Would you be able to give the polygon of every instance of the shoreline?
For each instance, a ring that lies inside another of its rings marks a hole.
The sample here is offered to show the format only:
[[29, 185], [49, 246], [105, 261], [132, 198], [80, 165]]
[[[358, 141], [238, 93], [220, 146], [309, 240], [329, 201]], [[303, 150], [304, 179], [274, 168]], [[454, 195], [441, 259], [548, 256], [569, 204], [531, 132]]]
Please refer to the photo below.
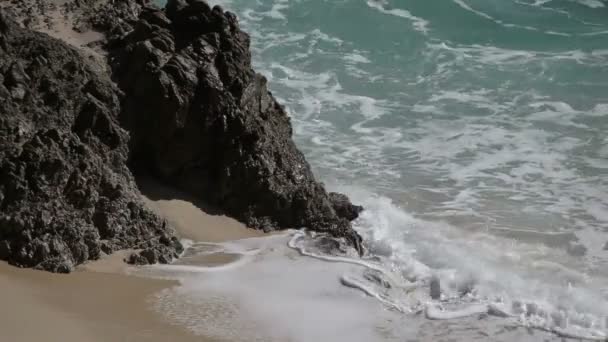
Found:
[[[169, 341], [188, 342], [192, 341], [213, 342], [218, 340], [194, 334], [185, 327], [173, 325], [152, 308], [151, 301], [158, 292], [178, 285], [178, 281], [149, 278], [125, 273], [129, 266], [122, 261], [130, 251], [122, 251], [95, 261], [81, 265], [72, 274], [56, 274], [30, 269], [22, 269], [0, 262], [0, 291], [11, 294], [3, 299], [6, 310], [0, 310], [0, 328], [4, 337], [14, 341], [28, 341], [44, 339], [50, 341], [148, 341], [152, 342]], [[178, 191], [150, 180], [143, 180], [140, 185], [145, 203], [158, 214], [169, 221], [180, 237], [201, 242], [219, 242], [264, 235], [263, 233], [246, 227], [237, 221], [227, 217], [210, 215], [199, 208], [200, 202]], [[198, 265], [219, 266], [234, 261], [234, 255], [217, 253], [196, 260]], [[31, 324], [24, 325], [25, 320]]]
[[[150, 278], [126, 272], [130, 266], [123, 261], [132, 251], [125, 250], [79, 266], [71, 274], [56, 274], [43, 271], [15, 267], [5, 262], [0, 262], [0, 291], [11, 295], [3, 297], [5, 310], [0, 310], [0, 328], [2, 336], [13, 341], [32, 341], [36, 340], [92, 342], [119, 341], [148, 341], [213, 342], [218, 340], [195, 334], [184, 327], [174, 325], [153, 309], [151, 301], [158, 292], [178, 285], [179, 281]], [[201, 242], [219, 242], [259, 236], [264, 233], [249, 228], [232, 218], [208, 214], [202, 201], [151, 179], [139, 179], [138, 184], [144, 204], [157, 214], [168, 221], [180, 238]], [[30, 28], [61, 40], [75, 48], [98, 69], [105, 69], [103, 51], [86, 46], [104, 38], [103, 34], [95, 31], [77, 32], [71, 28], [73, 21], [71, 15], [64, 16], [60, 7], [66, 0], [51, 0], [43, 12], [36, 14], [38, 21]], [[198, 265], [219, 266], [234, 261], [236, 255], [217, 253], [195, 260]], [[0, 7], [11, 7], [15, 3], [2, 3]]]

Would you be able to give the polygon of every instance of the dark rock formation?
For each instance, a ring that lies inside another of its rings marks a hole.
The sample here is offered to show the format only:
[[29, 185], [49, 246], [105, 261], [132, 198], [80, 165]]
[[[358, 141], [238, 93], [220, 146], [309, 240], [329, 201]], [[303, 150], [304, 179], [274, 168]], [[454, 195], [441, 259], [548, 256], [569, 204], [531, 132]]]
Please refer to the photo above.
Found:
[[[209, 204], [255, 228], [267, 230], [303, 227], [345, 239], [361, 252], [361, 239], [349, 225], [362, 209], [351, 204], [346, 196], [327, 192], [315, 179], [308, 164], [291, 139], [292, 129], [288, 115], [267, 89], [266, 79], [252, 70], [248, 35], [239, 29], [236, 16], [217, 7], [211, 8], [201, 0], [170, 0], [165, 11], [149, 5], [149, 0], [111, 0], [107, 3], [90, 0], [79, 0], [63, 5], [64, 14], [71, 12], [77, 29], [95, 28], [104, 32], [108, 38], [104, 44], [113, 75], [107, 75], [103, 65], [94, 63], [63, 42], [19, 26], [9, 13], [0, 9], [0, 259], [22, 267], [33, 267], [58, 272], [69, 272], [75, 265], [117, 250], [130, 248], [142, 250], [129, 258], [129, 262], [140, 264], [172, 261], [182, 249], [171, 228], [143, 205], [130, 169], [143, 170], [204, 200]], [[31, 8], [21, 6], [21, 20]]]
[[77, 29], [81, 31], [92, 29], [100, 32], [104, 32], [110, 41], [123, 37], [132, 30], [138, 19], [142, 6], [151, 4], [151, 0], [107, 0], [107, 2], [96, 0], [79, 0], [66, 3], [66, 10], [75, 14], [75, 20]]
[[85, 261], [98, 258], [102, 252], [108, 253], [125, 248], [144, 249], [142, 256], [131, 258], [137, 262], [168, 262], [183, 249], [165, 222], [146, 209], [140, 200], [138, 191], [126, 163], [128, 156], [128, 134], [119, 125], [117, 120], [120, 109], [119, 91], [108, 78], [92, 69], [77, 51], [63, 43], [44, 35], [20, 28], [7, 12], [0, 10], [0, 258], [18, 266], [32, 267], [59, 272], [68, 272], [76, 265]]
[[335, 211], [338, 216], [345, 218], [350, 221], [355, 220], [363, 210], [363, 206], [353, 205], [346, 195], [338, 193], [332, 192], [329, 195], [330, 200]]
[[122, 124], [131, 134], [131, 154], [133, 166], [149, 171], [166, 181], [196, 195], [252, 227], [267, 230], [303, 227], [345, 238], [360, 250], [360, 238], [352, 229], [349, 221], [356, 218], [361, 208], [352, 205], [345, 195], [334, 194], [330, 196], [314, 178], [309, 165], [292, 140], [292, 129], [289, 116], [268, 90], [266, 78], [252, 70], [249, 36], [239, 28], [236, 16], [217, 7], [211, 8], [202, 0], [170, 0], [165, 12], [153, 7], [144, 7], [134, 28], [126, 37], [111, 41], [110, 62], [118, 85], [125, 93], [121, 117]]

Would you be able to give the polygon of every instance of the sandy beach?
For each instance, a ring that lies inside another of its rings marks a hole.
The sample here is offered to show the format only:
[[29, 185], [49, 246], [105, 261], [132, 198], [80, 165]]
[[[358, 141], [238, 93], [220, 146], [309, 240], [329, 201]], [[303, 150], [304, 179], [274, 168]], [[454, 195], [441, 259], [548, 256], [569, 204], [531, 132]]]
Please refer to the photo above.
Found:
[[[127, 275], [123, 272], [128, 266], [121, 261], [128, 252], [117, 253], [101, 260], [83, 265], [73, 274], [62, 275], [28, 269], [15, 268], [4, 263], [0, 263], [0, 291], [5, 294], [2, 299], [4, 309], [0, 311], [0, 328], [2, 340], [13, 341], [32, 341], [36, 340], [61, 341], [213, 341], [203, 336], [196, 336], [184, 328], [171, 325], [163, 320], [162, 316], [151, 308], [151, 298], [157, 292], [177, 284], [173, 281], [143, 278]], [[140, 182], [145, 202], [174, 226], [182, 237], [193, 240], [215, 242], [258, 236], [262, 233], [247, 228], [235, 220], [222, 216], [209, 215], [202, 210], [199, 202], [171, 188], [147, 180]], [[197, 263], [214, 266], [233, 261], [232, 256], [219, 253], [197, 261]]]
[[0, 290], [6, 295], [2, 297], [3, 308], [0, 312], [0, 328], [2, 340], [11, 341], [34, 341], [38, 340], [55, 341], [199, 341], [203, 340], [185, 330], [163, 322], [160, 316], [150, 309], [148, 301], [151, 295], [164, 288], [174, 285], [172, 282], [139, 278], [124, 275], [99, 272], [83, 271], [67, 275], [59, 275], [26, 269], [18, 269], [3, 263], [0, 267]]

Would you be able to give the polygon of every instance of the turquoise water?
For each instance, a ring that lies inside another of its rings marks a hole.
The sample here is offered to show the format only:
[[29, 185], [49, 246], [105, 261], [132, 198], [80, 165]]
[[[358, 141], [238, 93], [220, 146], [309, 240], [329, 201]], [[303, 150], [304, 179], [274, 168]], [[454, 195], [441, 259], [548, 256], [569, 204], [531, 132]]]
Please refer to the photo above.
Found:
[[[437, 275], [446, 284], [472, 278], [478, 289], [477, 299], [500, 297], [504, 302], [532, 301], [550, 312], [564, 312], [578, 332], [588, 337], [592, 329], [605, 333], [608, 314], [608, 96], [608, 3], [597, 0], [298, 0], [210, 1], [236, 12], [244, 29], [251, 33], [255, 68], [268, 77], [273, 93], [288, 107], [295, 127], [295, 138], [320, 178], [331, 187], [345, 192], [369, 208], [356, 226], [371, 246], [390, 251], [391, 267]], [[559, 325], [556, 319], [528, 313], [521, 323], [550, 330]], [[498, 335], [487, 339], [522, 340], [521, 336]], [[474, 331], [490, 334], [489, 324], [475, 325]], [[576, 323], [575, 315], [583, 315], [589, 323]], [[454, 337], [462, 341], [472, 339], [473, 334]], [[410, 332], [398, 337], [421, 337]]]

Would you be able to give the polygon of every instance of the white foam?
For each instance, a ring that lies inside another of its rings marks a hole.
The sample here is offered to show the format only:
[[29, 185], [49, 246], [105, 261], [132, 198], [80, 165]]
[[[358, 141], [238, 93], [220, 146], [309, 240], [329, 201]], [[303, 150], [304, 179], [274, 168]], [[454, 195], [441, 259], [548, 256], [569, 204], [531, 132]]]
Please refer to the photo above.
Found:
[[323, 109], [328, 110], [339, 110], [347, 113], [351, 112], [353, 107], [357, 109], [356, 113], [362, 115], [368, 119], [375, 119], [383, 115], [387, 112], [388, 102], [376, 99], [369, 96], [350, 94], [344, 91], [336, 76], [332, 72], [318, 73], [310, 73], [299, 70], [278, 63], [274, 63], [270, 66], [274, 69], [279, 69], [285, 76], [282, 77], [274, 76], [272, 80], [276, 83], [292, 89], [297, 89], [301, 94], [300, 103], [305, 109], [305, 117], [309, 117], [315, 113], [320, 114]]
[[429, 29], [428, 27], [430, 23], [426, 20], [422, 18], [418, 17], [414, 15], [410, 12], [404, 9], [398, 8], [393, 8], [387, 9], [387, 4], [382, 1], [374, 0], [367, 0], [367, 5], [371, 8], [375, 9], [383, 13], [407, 19], [411, 21], [414, 29], [427, 35]]
[[[581, 301], [578, 305], [582, 305], [597, 314], [608, 312], [608, 303], [601, 299], [591, 300], [601, 286], [596, 278], [592, 284], [588, 276], [563, 265], [555, 263], [556, 258], [551, 250], [542, 250], [541, 254], [534, 246], [521, 245], [483, 234], [465, 235], [459, 237], [461, 233], [453, 231], [451, 227], [430, 222], [424, 222], [407, 215], [393, 205], [390, 200], [383, 198], [363, 200], [355, 195], [354, 198], [364, 204], [368, 210], [364, 212], [358, 225], [358, 229], [368, 241], [390, 241], [391, 247], [400, 264], [405, 265], [413, 261], [409, 260], [415, 255], [418, 260], [432, 264], [440, 263], [444, 267], [459, 269], [466, 274], [472, 274], [482, 288], [489, 285], [490, 292], [499, 293], [506, 291], [511, 292], [513, 296], [526, 296], [535, 291], [542, 297], [541, 292], [554, 299], [565, 294], [570, 300]], [[518, 265], [520, 260], [538, 259], [537, 267], [529, 268]], [[509, 250], [518, 257], [508, 258], [501, 252], [505, 250], [497, 244], [509, 243]], [[563, 284], [577, 284], [583, 287], [575, 291]], [[544, 290], [548, 290], [563, 293], [556, 297]], [[441, 279], [446, 283], [458, 280], [448, 278]], [[545, 277], [550, 275], [559, 279], [550, 281]], [[429, 271], [417, 273], [424, 277]], [[429, 242], [428, 247], [433, 249], [426, 252], [427, 244], [425, 240]], [[550, 267], [541, 272], [540, 267]], [[474, 245], [475, 251], [469, 248]], [[603, 303], [598, 307], [594, 306], [599, 303]], [[542, 265], [540, 260], [546, 260]], [[549, 286], [547, 280], [553, 284]], [[587, 290], [588, 286], [594, 290]], [[522, 271], [524, 275], [519, 278]]]
[[[497, 24], [506, 28], [514, 28], [523, 29], [529, 31], [540, 31], [538, 28], [531, 26], [509, 23], [497, 18], [482, 11], [475, 9], [463, 0], [451, 0], [456, 4], [463, 9], [474, 14], [483, 18], [491, 21]], [[553, 35], [562, 35], [569, 36], [569, 34], [561, 32], [553, 31], [550, 30], [542, 32]]]
[[471, 92], [465, 92], [450, 90], [441, 91], [440, 93], [432, 95], [428, 102], [436, 102], [444, 100], [453, 100], [466, 103], [470, 102], [485, 103], [491, 103], [491, 100], [487, 98], [488, 91], [482, 90]]
[[289, 0], [276, 0], [273, 4], [270, 10], [266, 12], [262, 12], [261, 14], [268, 17], [279, 20], [287, 20], [287, 18], [283, 11], [289, 8], [288, 1]]
[[493, 21], [496, 21], [493, 17], [487, 14], [480, 11], [475, 10], [470, 6], [463, 0], [453, 0], [456, 4], [462, 8], [479, 16]]
[[587, 204], [587, 212], [598, 220], [604, 223], [608, 224], [608, 207], [605, 203], [601, 202], [592, 202]]
[[362, 55], [354, 52], [349, 54], [345, 54], [343, 57], [344, 60], [348, 62], [357, 64], [360, 63], [367, 64], [372, 62], [369, 59]]
[[[463, 235], [448, 225], [420, 220], [406, 213], [386, 198], [374, 196], [361, 189], [354, 189], [348, 193], [356, 202], [364, 204], [366, 208], [356, 225], [372, 252], [384, 250], [383, 257], [358, 258], [354, 251], [346, 249], [340, 254], [326, 254], [320, 249], [315, 249], [317, 235], [300, 232], [217, 244], [194, 244], [190, 247], [198, 250], [187, 254], [223, 252], [242, 255], [237, 261], [218, 267], [201, 267], [193, 265], [159, 265], [140, 269], [146, 274], [179, 279], [181, 286], [159, 293], [155, 307], [174, 323], [185, 325], [195, 332], [212, 337], [234, 340], [292, 340], [379, 341], [378, 327], [397, 336], [408, 336], [425, 326], [414, 322], [415, 315], [423, 311], [427, 318], [435, 320], [464, 319], [469, 316], [488, 315], [504, 321], [505, 325], [519, 325], [550, 332], [562, 336], [600, 340], [606, 337], [605, 316], [608, 311], [608, 302], [593, 291], [606, 285], [597, 282], [598, 278], [580, 280], [569, 267], [555, 263], [553, 252], [516, 244], [509, 247], [513, 256], [504, 255], [501, 245], [509, 241], [483, 234]], [[441, 286], [441, 300], [432, 300], [428, 289], [431, 275], [439, 279]], [[398, 331], [404, 319], [415, 329], [408, 332]], [[533, 266], [522, 264], [521, 260], [538, 260]]]
[[[328, 264], [308, 258], [295, 257], [286, 246], [288, 237], [281, 236], [268, 239], [261, 239], [238, 242], [233, 245], [243, 244], [243, 249], [254, 247], [262, 251], [243, 268], [223, 268], [220, 272], [202, 268], [197, 271], [177, 273], [181, 283], [180, 287], [160, 293], [155, 307], [175, 323], [187, 326], [193, 331], [207, 336], [234, 341], [279, 340], [304, 341], [332, 339], [338, 341], [367, 341], [380, 340], [376, 328], [387, 325], [386, 320], [390, 315], [373, 301], [362, 299], [360, 293], [341, 286], [336, 275], [350, 268], [340, 263]], [[158, 273], [171, 272], [172, 266], [155, 267]]]
[[442, 309], [437, 305], [433, 305], [431, 304], [426, 306], [425, 314], [427, 318], [435, 320], [451, 320], [456, 319], [487, 313], [488, 311], [488, 306], [481, 304], [472, 305], [458, 310], [448, 311]]
[[317, 28], [313, 30], [308, 34], [311, 34], [314, 39], [319, 40], [320, 40], [338, 45], [340, 45], [344, 43], [340, 38], [334, 37], [327, 34], [321, 31], [321, 30]]
[[601, 8], [605, 7], [604, 3], [598, 0], [577, 0], [578, 3], [591, 8]]
[[600, 31], [589, 32], [581, 34], [581, 36], [595, 36], [604, 35], [608, 34], [608, 30], [598, 30]]
[[605, 59], [608, 55], [608, 50], [598, 49], [587, 52], [579, 50], [574, 50], [555, 52], [550, 52], [530, 50], [520, 50], [503, 48], [492, 46], [474, 44], [470, 45], [452, 45], [445, 42], [439, 43], [428, 43], [427, 46], [432, 50], [443, 50], [452, 52], [461, 58], [467, 58], [479, 63], [494, 65], [514, 65], [524, 63], [529, 63], [543, 61], [572, 61], [591, 66], [605, 64]]

